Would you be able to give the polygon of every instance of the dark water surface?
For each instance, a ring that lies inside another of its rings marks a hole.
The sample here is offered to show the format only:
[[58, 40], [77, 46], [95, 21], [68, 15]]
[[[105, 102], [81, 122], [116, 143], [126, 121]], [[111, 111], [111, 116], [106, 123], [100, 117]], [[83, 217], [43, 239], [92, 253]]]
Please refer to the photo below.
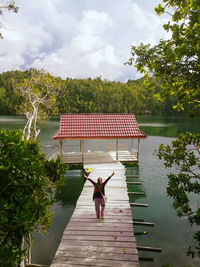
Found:
[[[157, 159], [152, 155], [154, 150], [161, 143], [167, 144], [180, 133], [188, 131], [196, 133], [200, 133], [200, 118], [189, 119], [180, 117], [172, 117], [168, 118], [158, 117], [150, 117], [136, 116], [141, 130], [148, 134], [147, 140], [141, 140], [140, 162], [139, 173], [139, 180], [142, 181], [142, 186], [134, 187], [128, 186], [128, 191], [144, 191], [145, 195], [139, 198], [130, 198], [130, 202], [148, 203], [148, 208], [134, 207], [132, 210], [134, 219], [143, 220], [155, 223], [155, 227], [149, 227], [139, 226], [135, 227], [135, 232], [147, 231], [148, 235], [140, 235], [136, 236], [138, 245], [145, 246], [159, 247], [162, 248], [162, 253], [143, 252], [138, 253], [140, 257], [153, 258], [154, 262], [141, 262], [141, 266], [147, 267], [152, 266], [158, 267], [168, 263], [174, 266], [192, 267], [200, 266], [199, 259], [192, 259], [186, 255], [187, 249], [189, 245], [194, 245], [192, 236], [196, 229], [188, 224], [187, 219], [177, 217], [176, 213], [172, 206], [172, 200], [168, 197], [166, 192], [167, 180], [167, 174], [169, 170], [165, 169], [161, 161]], [[32, 259], [33, 263], [50, 264], [58, 246], [63, 232], [73, 212], [75, 205], [84, 183], [81, 170], [68, 173], [66, 177], [66, 184], [59, 196], [60, 201], [51, 209], [54, 213], [52, 224], [47, 235], [43, 236], [36, 233], [34, 234], [35, 238], [34, 242]], [[59, 127], [59, 120], [52, 120], [43, 126], [39, 138], [41, 145], [45, 146], [49, 144], [55, 147], [49, 149], [42, 147], [48, 157], [57, 149], [57, 143], [52, 140], [52, 136]], [[24, 125], [24, 121], [21, 117], [5, 116], [0, 116], [0, 128], [11, 129], [22, 129]], [[107, 146], [107, 141], [86, 141], [86, 149], [95, 150], [106, 150]], [[72, 151], [79, 151], [79, 142], [73, 142], [72, 146], [68, 146], [63, 150]], [[129, 149], [132, 144], [128, 143]], [[120, 143], [126, 142], [122, 139]], [[133, 171], [129, 170], [127, 174]]]

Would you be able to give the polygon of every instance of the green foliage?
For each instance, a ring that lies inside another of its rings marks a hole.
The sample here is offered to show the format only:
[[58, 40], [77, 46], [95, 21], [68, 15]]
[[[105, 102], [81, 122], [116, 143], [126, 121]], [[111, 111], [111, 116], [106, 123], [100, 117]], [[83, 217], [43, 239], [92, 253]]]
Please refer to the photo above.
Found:
[[40, 232], [46, 233], [51, 220], [51, 213], [49, 210], [50, 206], [55, 202], [54, 193], [57, 186], [63, 185], [63, 175], [65, 171], [65, 168], [59, 157], [56, 161], [47, 161], [44, 154], [40, 150], [38, 143], [32, 140], [28, 141], [22, 141], [22, 132], [16, 131], [12, 131], [0, 130], [0, 175], [1, 179], [0, 196], [0, 256], [0, 266], [15, 266], [16, 263], [20, 263], [23, 258], [26, 254], [26, 250], [22, 249], [22, 244], [23, 238], [27, 239], [30, 233], [35, 229]]
[[156, 86], [157, 82], [160, 81], [161, 93], [158, 95], [162, 101], [171, 95], [177, 100], [173, 107], [179, 111], [184, 110], [186, 104], [189, 104], [191, 110], [200, 109], [200, 79], [199, 81], [200, 70], [200, 4], [199, 0], [184, 1], [172, 0], [164, 0], [165, 5], [164, 7], [160, 4], [155, 9], [158, 15], [165, 13], [173, 12], [171, 15], [172, 20], [163, 26], [165, 30], [170, 32], [172, 36], [171, 39], [165, 41], [161, 39], [158, 45], [152, 47], [149, 45], [140, 44], [139, 46], [132, 46], [131, 53], [131, 57], [128, 64], [133, 65], [137, 68], [138, 71], [145, 74], [146, 83], [150, 88]]
[[[188, 115], [192, 116], [196, 110], [200, 108], [200, 21], [200, 0], [163, 0], [163, 5], [159, 4], [155, 9], [158, 15], [165, 13], [170, 15], [171, 21], [163, 25], [164, 29], [171, 34], [170, 40], [162, 40], [155, 46], [141, 44], [138, 46], [132, 46], [131, 53], [131, 57], [128, 64], [133, 65], [142, 73], [144, 73], [145, 83], [151, 90], [159, 85], [160, 89], [154, 96], [162, 101], [172, 101], [173, 108], [179, 111], [187, 111]], [[194, 198], [196, 199], [200, 192], [200, 134], [195, 134], [187, 133], [184, 135], [182, 134], [168, 146], [160, 145], [159, 150], [157, 154], [159, 158], [164, 160], [164, 165], [169, 168], [175, 166], [177, 171], [168, 175], [169, 180], [167, 190], [168, 195], [174, 199], [173, 205], [177, 212], [178, 216], [187, 216], [191, 225], [200, 225], [200, 209], [197, 203], [194, 203]], [[196, 252], [200, 257], [200, 232], [197, 232], [193, 238], [198, 242], [198, 246]], [[195, 256], [195, 250], [190, 247], [188, 251], [188, 255]]]
[[63, 83], [63, 89], [59, 91], [59, 95], [57, 96], [56, 105], [60, 113], [134, 113], [138, 114], [143, 113], [148, 114], [157, 113], [161, 113], [165, 112], [164, 104], [153, 98], [153, 96], [159, 89], [157, 88], [150, 91], [143, 85], [143, 80], [139, 80], [135, 81], [130, 80], [126, 83], [106, 81], [102, 81], [101, 78], [89, 79], [71, 79], [67, 78]]
[[21, 98], [14, 93], [15, 84], [23, 82], [24, 79], [30, 77], [30, 72], [28, 71], [23, 72], [19, 71], [10, 71], [8, 72], [2, 73], [0, 76], [0, 113], [9, 115], [10, 114], [16, 114], [15, 106], [21, 104]]
[[[168, 176], [169, 182], [168, 180], [167, 194], [174, 199], [173, 205], [177, 212], [178, 216], [187, 216], [190, 224], [200, 226], [200, 209], [198, 203], [198, 197], [200, 193], [200, 134], [193, 134], [188, 132], [185, 134], [180, 134], [177, 139], [171, 142], [171, 145], [165, 145], [161, 144], [158, 151], [156, 153], [159, 158], [164, 160], [165, 167], [169, 168], [175, 165], [177, 172], [175, 173], [170, 173]], [[194, 237], [200, 246], [200, 231], [198, 231]], [[195, 253], [190, 247], [188, 254], [195, 255]], [[200, 247], [197, 250], [198, 255], [200, 256]]]
[[[45, 119], [45, 116], [61, 113], [124, 113], [147, 114], [177, 114], [177, 112], [171, 108], [176, 104], [176, 98], [172, 95], [168, 96], [165, 102], [160, 102], [161, 89], [159, 81], [158, 83], [150, 89], [144, 84], [144, 79], [134, 80], [128, 80], [126, 83], [102, 80], [101, 78], [89, 79], [70, 79], [62, 80], [59, 78], [54, 78], [50, 76], [49, 80], [55, 81], [57, 85], [51, 92], [50, 100], [51, 108], [47, 105], [40, 104], [41, 118]], [[28, 108], [27, 110], [31, 110], [31, 106], [22, 94], [23, 92], [17, 93], [15, 87], [31, 79], [32, 69], [23, 72], [21, 71], [11, 71], [0, 74], [0, 114], [16, 114], [16, 106], [17, 108], [17, 112], [23, 114], [25, 110], [25, 101]], [[190, 107], [188, 104], [185, 108], [185, 112], [190, 111]], [[153, 97], [155, 94], [157, 98]]]

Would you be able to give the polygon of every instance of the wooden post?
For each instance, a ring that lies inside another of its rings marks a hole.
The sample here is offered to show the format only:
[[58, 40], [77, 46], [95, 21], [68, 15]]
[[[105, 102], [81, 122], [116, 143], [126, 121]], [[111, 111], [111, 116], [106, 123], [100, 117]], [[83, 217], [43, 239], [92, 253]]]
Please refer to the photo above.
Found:
[[31, 249], [32, 243], [31, 245], [32, 241], [31, 235], [29, 232], [28, 240], [28, 244], [27, 257], [28, 263], [31, 263]]
[[139, 158], [140, 146], [140, 139], [138, 139], [138, 146], [137, 159], [138, 163], [139, 162]]
[[131, 153], [133, 156], [133, 139], [131, 139]]
[[157, 252], [162, 252], [162, 249], [161, 248], [147, 247], [141, 246], [137, 246], [137, 249], [141, 251]]
[[133, 139], [130, 141], [132, 141], [131, 144], [131, 154], [133, 155], [134, 152], [133, 147]]
[[108, 152], [110, 152], [110, 139], [108, 139]]
[[82, 163], [84, 163], [84, 140], [79, 141], [81, 142], [81, 146], [82, 158]]
[[60, 154], [62, 160], [63, 152], [63, 141], [61, 139], [59, 142]]
[[116, 161], [118, 161], [118, 139], [116, 139]]
[[125, 151], [127, 151], [127, 141], [125, 144]]

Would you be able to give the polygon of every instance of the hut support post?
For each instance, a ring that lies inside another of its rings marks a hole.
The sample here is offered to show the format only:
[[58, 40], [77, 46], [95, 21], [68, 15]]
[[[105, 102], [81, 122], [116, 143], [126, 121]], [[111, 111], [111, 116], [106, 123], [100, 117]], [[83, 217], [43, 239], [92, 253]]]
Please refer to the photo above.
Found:
[[59, 142], [59, 147], [61, 159], [62, 159], [63, 153], [63, 141], [61, 139]]
[[116, 161], [118, 161], [118, 139], [116, 139]]
[[110, 152], [110, 139], [108, 139], [108, 152]]
[[138, 163], [139, 162], [139, 158], [140, 148], [140, 139], [138, 139], [138, 145], [137, 158]]
[[125, 146], [125, 151], [127, 151], [127, 148], [128, 146], [126, 141]]
[[82, 152], [82, 161], [84, 164], [84, 140], [80, 140], [80, 152]]
[[133, 156], [134, 152], [133, 143], [133, 139], [131, 139], [131, 153]]

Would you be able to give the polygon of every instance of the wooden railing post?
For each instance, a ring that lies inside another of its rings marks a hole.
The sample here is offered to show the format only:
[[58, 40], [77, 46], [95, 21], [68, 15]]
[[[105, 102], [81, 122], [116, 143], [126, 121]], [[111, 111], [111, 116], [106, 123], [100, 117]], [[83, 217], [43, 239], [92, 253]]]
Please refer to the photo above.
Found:
[[125, 143], [125, 151], [127, 151], [127, 143]]
[[80, 148], [81, 146], [80, 152], [82, 152], [82, 163], [84, 163], [84, 140], [80, 140], [81, 144], [80, 142]]
[[110, 152], [110, 139], [108, 139], [108, 152]]
[[139, 158], [140, 148], [140, 139], [138, 139], [138, 145], [137, 158], [138, 163], [139, 162]]
[[60, 154], [62, 160], [63, 152], [63, 141], [61, 139], [59, 142]]
[[130, 141], [132, 141], [131, 144], [131, 154], [133, 155], [134, 154], [133, 143], [133, 139]]
[[116, 161], [118, 161], [118, 139], [116, 139]]

